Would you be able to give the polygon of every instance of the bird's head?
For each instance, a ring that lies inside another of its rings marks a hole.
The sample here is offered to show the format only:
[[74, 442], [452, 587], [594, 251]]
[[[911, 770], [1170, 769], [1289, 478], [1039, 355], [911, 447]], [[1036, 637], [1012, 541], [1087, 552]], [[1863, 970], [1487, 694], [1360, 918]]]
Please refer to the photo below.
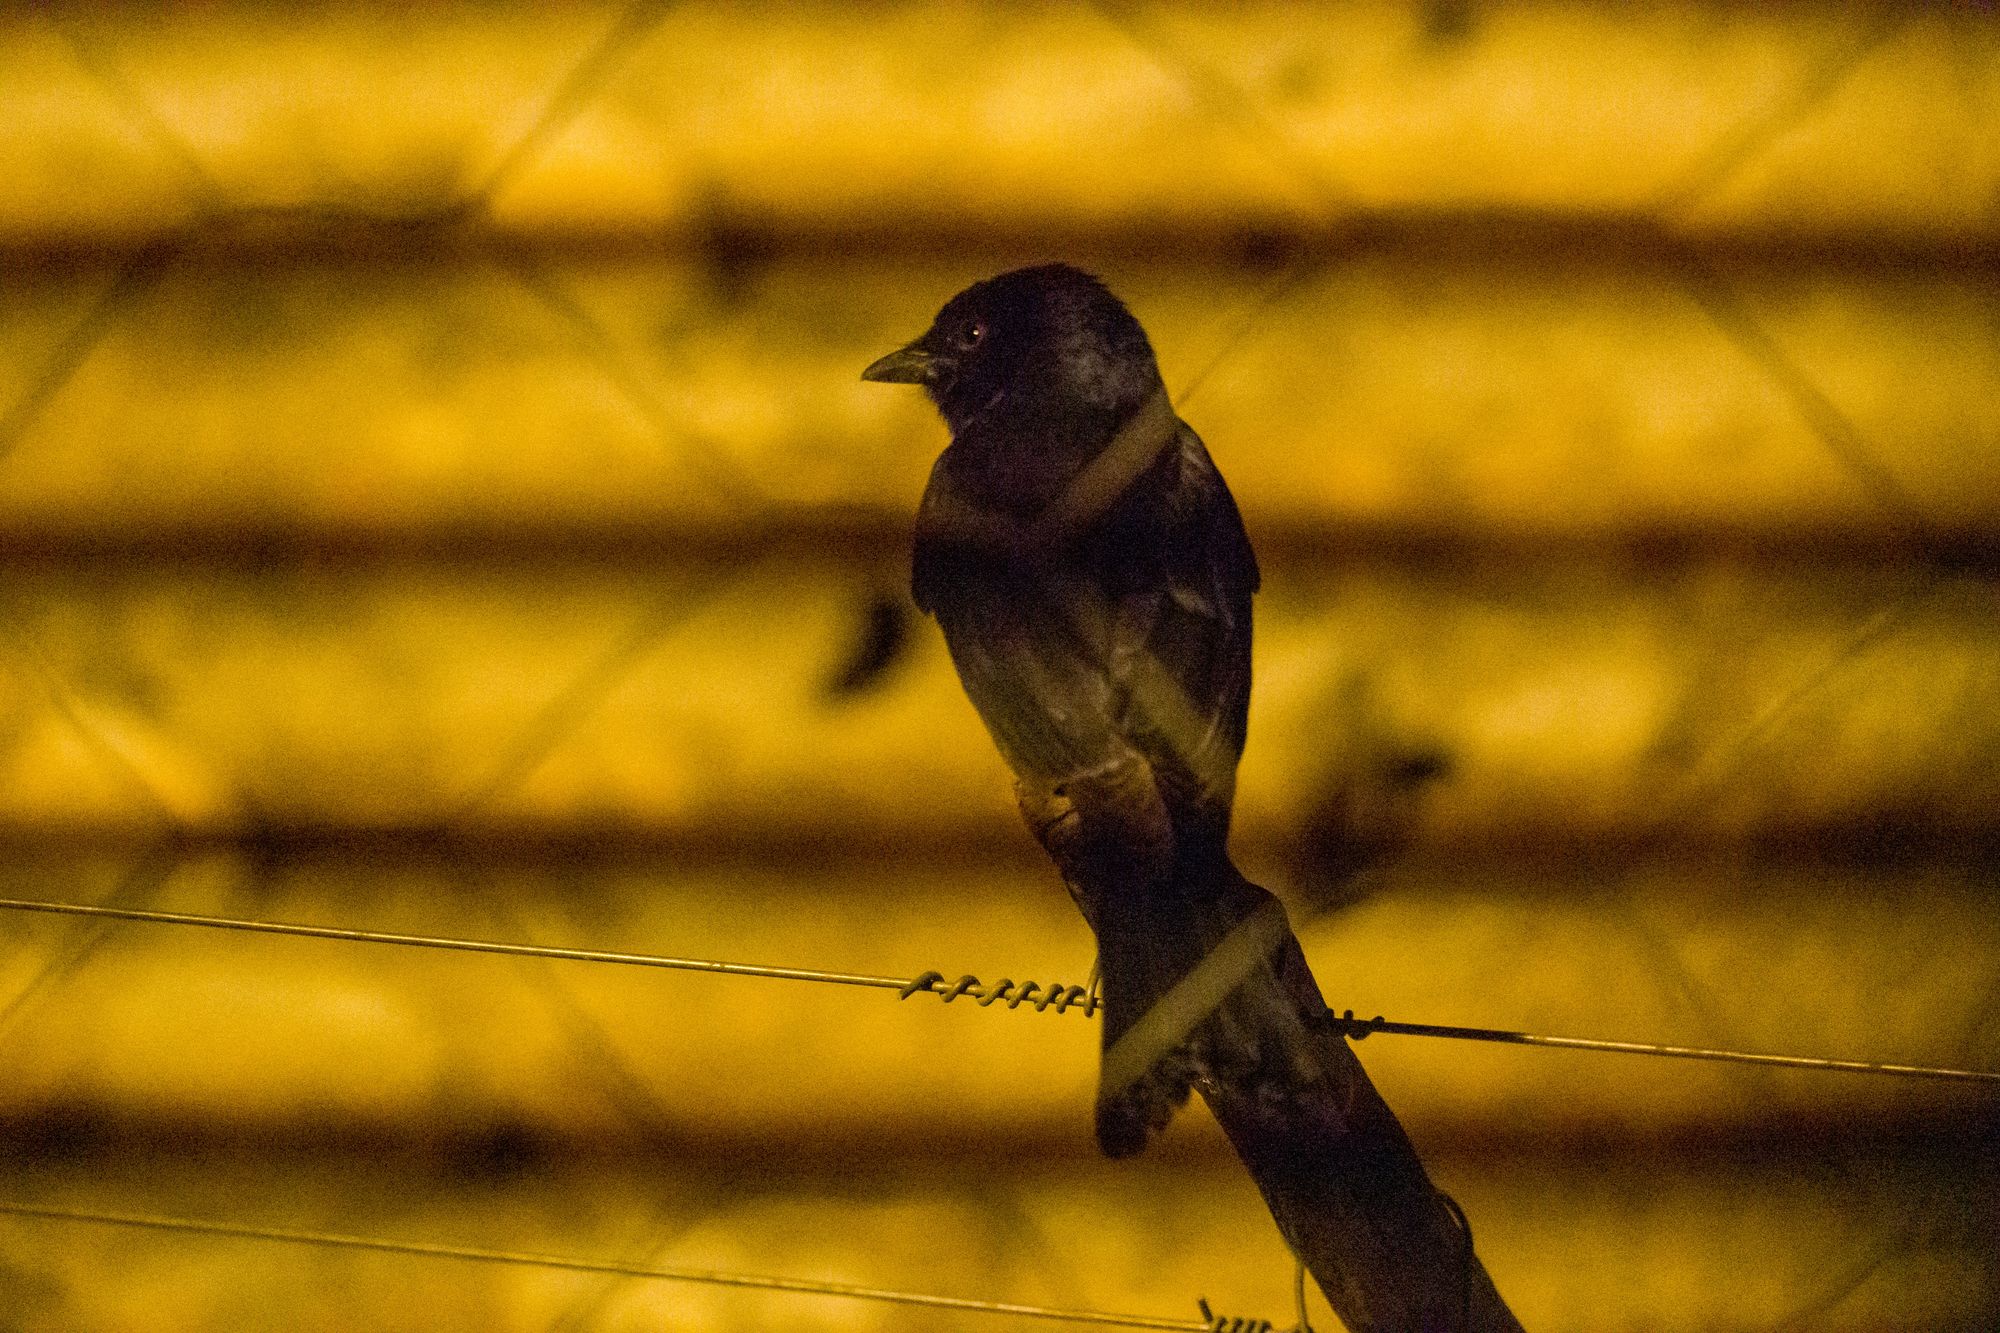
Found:
[[1157, 364], [1143, 328], [1097, 278], [1067, 265], [1056, 263], [1010, 271], [971, 286], [950, 299], [923, 336], [871, 364], [861, 375], [866, 380], [923, 385], [955, 436], [996, 409], [1035, 418], [1088, 416], [1122, 417], [1145, 402], [1160, 386]]

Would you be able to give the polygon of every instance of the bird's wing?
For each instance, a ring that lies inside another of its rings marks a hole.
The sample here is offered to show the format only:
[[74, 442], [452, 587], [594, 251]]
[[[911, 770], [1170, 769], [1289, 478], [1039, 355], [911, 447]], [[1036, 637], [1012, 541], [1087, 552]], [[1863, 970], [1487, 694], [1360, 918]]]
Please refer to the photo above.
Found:
[[1122, 598], [1113, 648], [1114, 676], [1126, 699], [1126, 731], [1160, 774], [1169, 808], [1220, 818], [1216, 833], [1225, 832], [1236, 766], [1244, 745], [1250, 685], [1251, 601], [1261, 577], [1235, 501], [1196, 433], [1183, 424], [1160, 465], [1156, 528], [1147, 541], [1148, 551], [1131, 553], [1149, 567]]

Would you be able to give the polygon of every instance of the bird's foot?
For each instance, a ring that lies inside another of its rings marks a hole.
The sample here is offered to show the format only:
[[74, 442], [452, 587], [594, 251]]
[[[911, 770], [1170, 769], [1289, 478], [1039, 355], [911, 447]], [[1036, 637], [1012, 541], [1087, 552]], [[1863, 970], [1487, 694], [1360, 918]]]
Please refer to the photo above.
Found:
[[1170, 873], [1174, 849], [1173, 826], [1156, 786], [1150, 765], [1138, 754], [1131, 753], [1051, 787], [1017, 782], [1017, 802], [1029, 827], [1072, 885], [1101, 886], [1151, 881]]
[[1073, 800], [1062, 791], [1033, 785], [1019, 780], [1015, 784], [1018, 808], [1036, 839], [1052, 857], [1061, 863], [1064, 858], [1058, 847], [1066, 849], [1074, 845], [1080, 831], [1081, 817]]

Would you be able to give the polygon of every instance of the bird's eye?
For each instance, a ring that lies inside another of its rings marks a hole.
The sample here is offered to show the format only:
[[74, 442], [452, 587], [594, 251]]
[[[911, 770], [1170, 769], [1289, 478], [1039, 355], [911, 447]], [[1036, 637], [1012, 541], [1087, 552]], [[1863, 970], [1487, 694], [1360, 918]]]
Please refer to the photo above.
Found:
[[961, 348], [969, 349], [978, 345], [986, 335], [987, 329], [983, 321], [976, 321], [962, 329], [959, 338]]

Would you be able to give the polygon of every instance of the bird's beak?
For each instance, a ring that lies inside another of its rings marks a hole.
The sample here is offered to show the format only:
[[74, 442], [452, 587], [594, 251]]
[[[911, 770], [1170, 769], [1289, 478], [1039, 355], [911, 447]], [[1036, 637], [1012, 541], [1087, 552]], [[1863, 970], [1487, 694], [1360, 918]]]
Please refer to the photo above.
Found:
[[861, 374], [861, 378], [868, 381], [930, 385], [936, 381], [938, 372], [936, 358], [919, 340], [896, 350], [871, 363]]

